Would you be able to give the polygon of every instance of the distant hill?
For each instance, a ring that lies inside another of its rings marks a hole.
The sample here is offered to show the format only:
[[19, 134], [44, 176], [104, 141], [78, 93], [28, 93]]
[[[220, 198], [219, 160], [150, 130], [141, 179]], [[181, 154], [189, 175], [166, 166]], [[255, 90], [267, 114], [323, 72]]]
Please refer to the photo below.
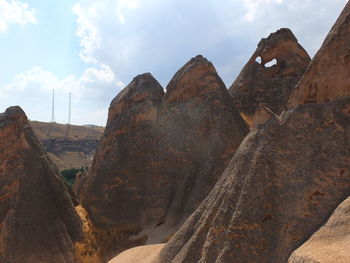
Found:
[[52, 160], [56, 164], [60, 170], [74, 168], [79, 168], [83, 166], [88, 166], [90, 165], [99, 140], [105, 128], [103, 127], [92, 125], [85, 126], [71, 125], [67, 126], [66, 124], [52, 123], [41, 122], [35, 121], [31, 121], [30, 123], [34, 131], [44, 146]]
[[81, 126], [93, 128], [102, 128], [104, 127], [92, 124], [83, 124], [85, 125], [81, 125]]

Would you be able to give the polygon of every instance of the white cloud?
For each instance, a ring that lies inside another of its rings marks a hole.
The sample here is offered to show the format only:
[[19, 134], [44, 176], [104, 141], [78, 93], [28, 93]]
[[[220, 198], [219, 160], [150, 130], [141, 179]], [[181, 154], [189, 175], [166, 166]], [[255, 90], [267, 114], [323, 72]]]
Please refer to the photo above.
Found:
[[103, 64], [109, 66], [117, 77], [127, 84], [135, 75], [146, 72], [150, 72], [165, 86], [177, 69], [193, 56], [202, 54], [212, 61], [218, 69], [225, 69], [221, 76], [228, 85], [232, 83], [235, 77], [251, 55], [260, 39], [283, 27], [290, 27], [301, 43], [312, 56], [316, 52], [344, 5], [344, 0], [275, 0], [232, 0], [223, 2], [219, 4], [217, 0], [194, 1], [182, 0], [173, 1], [153, 0], [144, 1], [130, 0], [107, 0], [103, 1], [85, 0], [80, 0], [72, 9], [77, 17], [77, 32], [81, 45], [81, 56], [86, 62]]
[[138, 1], [132, 0], [119, 0], [117, 3], [117, 7], [116, 7], [118, 19], [121, 24], [125, 24], [126, 21], [125, 16], [125, 12], [127, 12], [129, 8], [130, 9], [134, 9], [138, 7], [139, 5]]
[[[71, 92], [75, 97], [80, 98], [93, 97], [103, 92], [103, 90], [97, 88], [106, 85], [110, 85], [114, 80], [114, 73], [106, 66], [102, 66], [99, 68], [91, 67], [86, 69], [81, 76], [71, 75], [61, 79], [51, 72], [45, 70], [40, 67], [35, 67], [25, 72], [19, 74], [14, 77], [14, 81], [10, 84], [0, 87], [0, 91], [4, 94], [33, 93], [31, 92], [45, 92], [50, 91], [53, 89], [67, 93]], [[122, 85], [122, 83], [117, 81], [118, 85]]]
[[36, 16], [37, 10], [33, 9], [35, 8], [30, 8], [28, 4], [24, 2], [18, 1], [14, 1], [0, 0], [0, 33], [3, 33], [8, 31], [9, 27], [11, 24], [15, 24], [24, 25], [28, 23], [36, 23]]
[[[61, 123], [65, 123], [67, 119], [65, 114], [68, 92], [72, 93], [73, 102], [75, 114], [73, 114], [73, 122], [81, 124], [88, 122], [88, 115], [94, 118], [90, 121], [104, 126], [107, 114], [103, 114], [108, 108], [106, 101], [111, 100], [114, 96], [107, 96], [115, 89], [120, 89], [125, 85], [120, 81], [115, 80], [113, 72], [105, 65], [98, 67], [89, 67], [79, 76], [73, 74], [60, 79], [54, 74], [40, 67], [35, 67], [25, 72], [16, 75], [11, 83], [0, 87], [0, 98], [4, 108], [0, 109], [2, 111], [7, 107], [11, 105], [19, 105], [24, 108], [29, 118], [43, 120], [43, 115], [50, 113], [51, 93], [54, 88], [55, 90], [57, 105], [56, 120]], [[47, 116], [44, 120], [49, 121]]]
[[72, 7], [72, 11], [77, 17], [77, 27], [76, 34], [79, 39], [81, 49], [79, 55], [82, 60], [87, 63], [96, 63], [96, 60], [92, 56], [93, 52], [100, 47], [101, 41], [98, 30], [92, 21], [96, 18], [96, 9], [95, 4], [89, 7], [84, 9], [83, 10], [78, 2], [77, 4]]
[[[253, 21], [255, 17], [257, 12], [259, 12], [259, 9], [263, 7], [263, 5], [276, 4], [281, 4], [285, 1], [283, 0], [243, 0], [244, 2], [244, 4], [247, 10], [247, 12], [245, 15], [245, 19], [249, 21]], [[305, 0], [307, 1], [309, 0]]]
[[[129, 83], [138, 73], [150, 72], [165, 86], [173, 75], [188, 59], [198, 54], [202, 54], [212, 61], [226, 84], [230, 85], [254, 51], [260, 39], [282, 27], [290, 27], [299, 41], [311, 55], [314, 55], [344, 6], [344, 0], [232, 0], [219, 2], [215, 0], [195, 1], [181, 0], [174, 1], [154, 0], [141, 1], [137, 0], [78, 0], [71, 11], [76, 15], [76, 34], [80, 44], [79, 57], [86, 65], [87, 69], [79, 75], [75, 74], [61, 78], [43, 68], [37, 67], [16, 76], [12, 83], [0, 88], [0, 101], [10, 101], [16, 94], [24, 100], [12, 101], [26, 105], [37, 96], [50, 98], [52, 88], [56, 89], [64, 97], [67, 92], [73, 92], [76, 105], [75, 111], [80, 117], [76, 123], [92, 122], [105, 116], [110, 101], [121, 89], [125, 83]], [[50, 108], [50, 104], [43, 106], [39, 100], [34, 101], [42, 111]], [[37, 109], [38, 112], [31, 112], [32, 119], [39, 115], [39, 110], [31, 105], [26, 111]], [[62, 107], [67, 107], [65, 100]]]
[[80, 123], [85, 124], [97, 124], [103, 126], [107, 123], [106, 122], [108, 114], [108, 109], [106, 108], [102, 109], [100, 109], [90, 112], [85, 112], [77, 110], [76, 114], [77, 116], [78, 114]]

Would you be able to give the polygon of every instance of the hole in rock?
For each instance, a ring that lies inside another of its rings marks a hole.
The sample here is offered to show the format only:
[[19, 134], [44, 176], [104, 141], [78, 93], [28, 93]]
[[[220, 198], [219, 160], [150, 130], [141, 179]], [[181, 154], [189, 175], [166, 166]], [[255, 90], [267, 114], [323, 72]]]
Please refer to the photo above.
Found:
[[275, 65], [277, 65], [277, 60], [275, 59], [272, 60], [266, 63], [265, 64], [264, 66], [269, 68], [270, 67], [271, 67]]
[[261, 64], [262, 62], [262, 60], [260, 56], [259, 56], [254, 60], [258, 63]]

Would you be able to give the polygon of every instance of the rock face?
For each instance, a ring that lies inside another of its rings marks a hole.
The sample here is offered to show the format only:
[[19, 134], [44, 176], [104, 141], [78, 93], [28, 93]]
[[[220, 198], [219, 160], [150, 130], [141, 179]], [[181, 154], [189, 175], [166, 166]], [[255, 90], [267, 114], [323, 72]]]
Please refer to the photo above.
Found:
[[326, 224], [319, 229], [310, 239], [295, 251], [293, 253], [289, 259], [289, 263], [345, 263], [349, 262], [350, 254], [349, 248], [350, 242], [350, 198], [348, 198], [340, 204], [329, 219]]
[[52, 262], [56, 263], [69, 262], [74, 262], [74, 250], [73, 243], [83, 238], [80, 219], [75, 211], [71, 196], [58, 170], [48, 157], [35, 136], [23, 111], [18, 107], [10, 107], [0, 117], [0, 219], [0, 262], [24, 262], [32, 263], [43, 262]]
[[211, 63], [201, 56], [197, 56], [184, 65], [174, 76], [167, 87], [167, 91], [162, 103], [162, 109], [159, 119], [159, 130], [161, 135], [160, 144], [162, 151], [161, 160], [164, 170], [171, 182], [172, 188], [171, 202], [167, 212], [165, 223], [163, 227], [168, 228], [172, 226], [178, 228], [177, 224], [182, 222], [197, 208], [213, 187], [246, 134], [248, 130], [237, 110], [232, 105], [232, 101], [224, 84]]
[[[87, 175], [81, 177], [78, 182], [78, 192], [90, 216], [91, 222], [102, 241], [98, 242], [106, 248], [101, 254], [103, 259], [108, 259], [118, 252], [134, 245], [166, 241], [177, 229], [182, 222], [191, 214], [210, 191], [248, 130], [243, 120], [234, 108], [225, 86], [211, 63], [200, 55], [191, 60], [176, 73], [168, 85], [166, 95], [156, 80], [149, 74], [144, 74], [137, 77], [112, 101], [106, 129], [99, 146], [91, 168]], [[106, 236], [111, 236], [110, 240], [105, 240]]]
[[102, 127], [92, 127], [73, 125], [69, 125], [69, 126], [57, 123], [50, 123], [31, 121], [30, 123], [36, 136], [37, 136], [43, 145], [49, 156], [56, 165], [61, 170], [65, 169], [78, 168], [85, 166], [90, 166], [91, 164], [94, 153], [97, 147], [98, 142], [103, 132], [104, 128]]
[[[288, 99], [292, 91], [302, 76], [310, 61], [310, 57], [297, 40], [293, 33], [288, 29], [284, 28], [279, 30], [268, 37], [261, 40], [257, 49], [242, 70], [237, 78], [228, 90], [234, 101], [234, 104], [245, 118], [249, 125], [254, 127], [258, 124], [264, 123], [272, 114], [264, 110], [265, 106], [274, 113], [278, 115], [286, 108]], [[268, 63], [274, 60], [276, 64], [268, 67]]]
[[322, 103], [331, 101], [341, 97], [350, 96], [350, 79], [349, 75], [350, 61], [350, 52], [349, 48], [350, 44], [349, 35], [350, 37], [350, 3], [348, 2], [345, 8], [328, 35], [320, 49], [313, 59], [300, 82], [294, 90], [288, 103], [288, 107], [292, 107], [298, 105], [308, 103]]
[[[160, 252], [155, 262], [163, 263], [170, 262], [216, 262], [227, 263], [233, 260], [238, 263], [273, 263], [286, 262], [293, 251], [307, 240], [329, 217], [339, 203], [350, 195], [350, 98], [346, 92], [344, 97], [324, 104], [311, 103], [294, 107], [282, 113], [279, 117], [273, 118], [247, 135], [226, 169], [209, 195]], [[340, 19], [334, 27], [327, 39], [326, 44], [332, 42], [332, 37], [350, 40], [350, 31], [342, 30], [334, 35], [334, 28], [342, 28], [342, 23], [350, 19], [349, 15], [344, 17], [350, 7], [348, 3]], [[328, 72], [334, 72], [333, 65], [337, 70], [337, 77], [345, 83], [349, 81], [349, 68], [341, 59], [333, 62]], [[340, 42], [337, 53], [342, 54], [349, 50], [349, 42]], [[313, 73], [313, 65], [306, 71]], [[336, 85], [329, 90], [338, 90]], [[325, 59], [319, 56], [319, 60]], [[316, 76], [314, 81], [318, 81]]]
[[244, 140], [227, 168], [210, 194], [162, 250], [158, 262], [232, 262], [232, 257], [237, 262], [257, 263], [286, 262], [290, 254], [300, 245], [327, 219], [334, 209], [350, 192], [350, 149], [349, 145], [350, 115], [350, 98], [323, 105], [310, 104], [299, 107], [282, 114], [281, 119], [272, 119], [260, 129], [251, 132]]
[[131, 246], [144, 243], [146, 238], [142, 237], [132, 241], [128, 241], [129, 236], [138, 233], [141, 229], [140, 225], [142, 221], [153, 221], [152, 217], [158, 218], [159, 214], [163, 214], [166, 207], [165, 192], [169, 190], [159, 173], [154, 173], [153, 169], [158, 165], [154, 159], [156, 146], [158, 139], [155, 131], [158, 112], [164, 93], [163, 89], [150, 73], [138, 76], [124, 89], [118, 95], [112, 102], [109, 109], [108, 120], [105, 131], [101, 139], [90, 170], [87, 174], [78, 179], [76, 188], [90, 217], [92, 228], [101, 250], [99, 252], [102, 262], [105, 262], [116, 253]]

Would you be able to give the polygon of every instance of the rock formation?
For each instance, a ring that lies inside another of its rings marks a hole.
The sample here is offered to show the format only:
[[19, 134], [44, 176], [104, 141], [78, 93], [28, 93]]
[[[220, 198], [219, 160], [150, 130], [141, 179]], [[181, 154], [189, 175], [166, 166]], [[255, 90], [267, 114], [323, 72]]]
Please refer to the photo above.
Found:
[[[350, 98], [345, 91], [345, 97], [323, 104], [313, 103], [294, 107], [254, 130], [246, 137], [212, 191], [199, 207], [176, 233], [162, 250], [154, 262], [164, 263], [169, 262], [223, 262], [245, 262], [249, 263], [286, 262], [291, 253], [308, 239], [327, 219], [338, 204], [350, 194], [350, 143], [349, 139], [350, 123]], [[340, 39], [350, 39], [350, 32], [342, 29], [349, 22], [349, 3], [324, 44], [333, 43], [333, 37]], [[342, 60], [332, 61], [328, 72], [334, 72], [333, 65], [337, 70], [337, 77], [345, 83], [349, 81], [349, 67]], [[347, 52], [349, 48], [348, 42], [340, 42], [336, 49], [339, 54]], [[325, 60], [328, 54], [322, 59], [320, 51], [315, 60]], [[306, 76], [315, 70], [312, 66], [306, 71]], [[338, 34], [334, 34], [334, 28], [339, 28]], [[337, 90], [336, 82], [334, 86], [328, 89]], [[311, 65], [317, 65], [313, 61]]]
[[334, 209], [334, 207], [350, 193], [350, 151], [348, 134], [350, 121], [350, 98], [324, 105], [312, 104], [301, 106], [282, 114], [281, 119], [272, 119], [260, 129], [251, 132], [245, 139], [211, 193], [163, 249], [158, 262], [232, 262], [232, 257], [238, 262], [286, 262], [290, 254], [310, 236], [326, 219]]
[[178, 228], [177, 224], [181, 223], [197, 208], [213, 187], [246, 134], [248, 130], [237, 110], [232, 105], [232, 101], [224, 84], [211, 63], [201, 56], [197, 56], [184, 65], [174, 76], [167, 86], [167, 90], [162, 103], [162, 110], [159, 118], [160, 148], [163, 152], [160, 157], [165, 172], [171, 181], [172, 189], [171, 203], [168, 209], [163, 228]]
[[198, 206], [214, 185], [248, 130], [238, 112], [233, 108], [231, 99], [223, 83], [212, 64], [200, 55], [191, 60], [178, 71], [170, 82], [165, 95], [161, 86], [150, 74], [144, 74], [136, 77], [111, 103], [106, 130], [102, 137], [90, 171], [77, 181], [77, 190], [89, 215], [97, 236], [104, 248], [100, 253], [104, 260], [133, 245], [165, 241], [176, 231], [179, 226]]
[[73, 243], [83, 239], [80, 219], [76, 213], [69, 191], [56, 166], [52, 164], [32, 130], [25, 114], [19, 107], [9, 107], [0, 117], [0, 221], [0, 262], [8, 263], [21, 262], [31, 263], [50, 262], [56, 263], [69, 262], [74, 263], [74, 248]]
[[[234, 101], [234, 104], [238, 109], [252, 128], [259, 124], [264, 123], [274, 113], [279, 115], [286, 107], [289, 96], [301, 77], [310, 62], [310, 58], [308, 54], [298, 42], [296, 38], [289, 29], [284, 28], [279, 30], [268, 37], [261, 40], [257, 49], [242, 70], [237, 78], [228, 90]], [[276, 64], [268, 66], [274, 60]]]
[[158, 112], [164, 93], [163, 89], [150, 73], [138, 76], [114, 98], [110, 105], [107, 125], [96, 152], [90, 171], [78, 179], [76, 189], [90, 217], [93, 234], [98, 241], [100, 249], [99, 254], [103, 263], [117, 252], [129, 247], [145, 243], [145, 237], [141, 237], [135, 240], [128, 240], [129, 236], [136, 234], [141, 230], [140, 223], [145, 220], [156, 222], [165, 211], [167, 202], [165, 198], [168, 187], [160, 174], [152, 171], [159, 165], [155, 157], [155, 149], [158, 139], [155, 131]]
[[56, 165], [61, 170], [75, 168], [79, 168], [85, 166], [90, 166], [95, 151], [99, 140], [103, 132], [104, 128], [102, 127], [92, 127], [73, 125], [69, 125], [69, 126], [57, 123], [50, 123], [31, 121], [30, 124], [35, 134], [41, 142], [51, 159]]
[[350, 96], [350, 79], [349, 75], [350, 61], [349, 39], [350, 31], [350, 3], [348, 2], [345, 8], [328, 35], [321, 48], [317, 53], [310, 64], [297, 87], [293, 91], [288, 103], [288, 107], [292, 107], [298, 105], [308, 103], [324, 103], [347, 96]]
[[348, 198], [342, 202], [334, 212], [325, 225], [320, 228], [310, 239], [295, 251], [293, 253], [289, 259], [288, 263], [312, 263], [316, 262], [323, 263], [345, 263], [349, 262], [350, 256], [349, 243], [350, 245], [350, 198]]

